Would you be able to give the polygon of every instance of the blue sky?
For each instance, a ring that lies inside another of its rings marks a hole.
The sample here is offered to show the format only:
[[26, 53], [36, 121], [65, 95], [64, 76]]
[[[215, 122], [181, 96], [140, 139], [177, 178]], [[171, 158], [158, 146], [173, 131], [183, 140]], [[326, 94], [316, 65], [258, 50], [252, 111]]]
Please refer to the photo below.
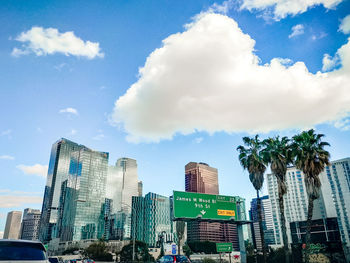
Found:
[[247, 175], [238, 164], [236, 148], [244, 136], [258, 132], [264, 137], [278, 134], [291, 136], [304, 128], [315, 127], [332, 145], [329, 149], [333, 159], [349, 157], [350, 66], [348, 38], [350, 31], [350, 1], [323, 0], [321, 5], [300, 6], [294, 5], [293, 9], [285, 8], [282, 2], [275, 0], [275, 6], [261, 6], [257, 0], [227, 1], [153, 1], [149, 0], [119, 1], [31, 1], [3, 0], [0, 7], [0, 69], [0, 111], [0, 232], [4, 229], [7, 212], [28, 207], [41, 208], [41, 201], [51, 146], [58, 138], [64, 137], [97, 150], [110, 152], [110, 164], [124, 156], [138, 160], [140, 178], [144, 184], [144, 194], [150, 191], [169, 196], [173, 190], [184, 190], [184, 165], [190, 161], [206, 162], [219, 170], [220, 194], [245, 196], [248, 204], [255, 194]]

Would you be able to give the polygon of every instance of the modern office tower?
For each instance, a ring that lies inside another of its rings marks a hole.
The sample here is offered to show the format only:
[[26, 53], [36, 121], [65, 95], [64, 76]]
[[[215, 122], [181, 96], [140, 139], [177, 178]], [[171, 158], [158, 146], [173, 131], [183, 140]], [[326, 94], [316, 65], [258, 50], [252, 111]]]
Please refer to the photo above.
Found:
[[153, 193], [148, 193], [145, 197], [139, 196], [134, 196], [132, 199], [132, 233], [132, 237], [135, 235], [136, 240], [142, 241], [146, 243], [151, 247], [155, 247], [159, 246], [160, 237], [163, 236], [164, 238], [164, 242], [169, 242], [174, 241], [174, 232], [173, 223], [171, 219], [171, 213], [170, 198]]
[[41, 212], [39, 209], [35, 209], [27, 208], [24, 211], [23, 215], [21, 231], [21, 239], [28, 240], [38, 240], [38, 235], [39, 227]]
[[59, 208], [59, 218], [57, 226], [58, 235], [61, 241], [77, 241], [85, 239], [94, 239], [101, 238], [104, 234], [104, 213], [103, 209], [105, 204], [106, 188], [106, 183], [108, 167], [108, 161], [109, 153], [94, 151], [85, 147], [70, 154], [69, 167], [67, 178], [61, 184], [61, 190]]
[[[131, 214], [132, 196], [140, 196], [140, 190], [142, 196], [142, 182], [138, 181], [137, 166], [136, 160], [124, 157], [117, 160], [116, 165], [108, 167], [107, 190], [107, 197], [113, 199], [113, 207], [111, 211], [111, 221], [112, 219], [111, 228], [116, 227], [110, 232], [114, 233], [110, 237], [114, 239], [116, 238], [121, 240], [126, 239], [130, 239], [131, 235]], [[122, 220], [119, 223], [118, 220]]]
[[[292, 243], [289, 226], [289, 223], [308, 220], [307, 219], [308, 199], [304, 179], [304, 174], [294, 166], [287, 169], [286, 178], [287, 193], [284, 196], [284, 213], [285, 213], [288, 242]], [[271, 202], [273, 221], [276, 244], [283, 244], [281, 229], [280, 216], [277, 179], [273, 174], [267, 174], [267, 185], [269, 196]], [[330, 217], [334, 216], [328, 211], [326, 211], [325, 200], [321, 190], [321, 194], [320, 198], [314, 201], [313, 219], [317, 219]]]
[[[238, 239], [237, 225], [226, 222], [222, 223], [214, 222], [199, 222], [193, 221], [187, 223], [187, 241], [201, 241], [224, 242], [231, 242], [237, 251], [239, 246]], [[216, 168], [211, 167], [205, 163], [190, 162], [185, 167], [185, 192], [193, 192], [209, 194], [219, 194], [218, 177], [218, 172]]]
[[3, 238], [6, 239], [18, 239], [20, 238], [21, 222], [22, 212], [20, 211], [12, 211], [7, 214], [7, 218], [4, 233]]
[[[273, 223], [272, 209], [270, 200], [268, 196], [264, 196], [260, 198], [261, 202], [262, 221], [262, 225], [264, 234], [265, 245], [276, 245], [276, 239], [274, 230]], [[258, 250], [262, 250], [262, 246], [261, 239], [259, 223], [258, 206], [257, 208], [258, 201], [257, 203], [257, 198], [253, 198], [251, 202], [251, 207], [249, 211], [250, 219], [252, 222], [251, 228], [253, 240], [255, 246]]]
[[320, 177], [322, 185], [322, 194], [324, 199], [325, 205], [327, 212], [327, 216], [331, 215], [332, 216], [337, 217], [338, 221], [339, 229], [344, 251], [348, 261], [350, 262], [350, 217], [349, 219], [350, 211], [350, 158], [345, 158], [340, 160], [332, 161], [331, 164], [321, 173]]
[[[39, 231], [39, 239], [45, 243], [56, 237], [53, 230], [57, 229], [57, 224], [59, 217], [59, 206], [61, 194], [61, 187], [63, 182], [68, 180], [71, 167], [72, 154], [86, 147], [63, 138], [53, 144], [50, 157], [48, 172], [43, 201]], [[73, 182], [71, 178], [69, 180], [72, 184]]]

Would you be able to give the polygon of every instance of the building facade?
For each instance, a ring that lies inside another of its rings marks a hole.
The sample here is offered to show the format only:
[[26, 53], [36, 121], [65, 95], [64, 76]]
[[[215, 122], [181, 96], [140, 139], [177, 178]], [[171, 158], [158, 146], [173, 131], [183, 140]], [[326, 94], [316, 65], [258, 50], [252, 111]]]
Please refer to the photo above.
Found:
[[138, 180], [137, 163], [134, 159], [124, 157], [118, 159], [115, 166], [109, 166], [108, 170], [107, 187], [107, 195], [113, 202], [110, 218], [110, 224], [111, 232], [110, 239], [115, 239], [119, 240], [130, 239], [131, 235], [131, 216], [132, 196], [142, 196], [142, 182]]
[[57, 237], [61, 241], [67, 241], [98, 238], [103, 236], [104, 229], [102, 209], [105, 200], [106, 192], [106, 184], [109, 154], [105, 152], [100, 152], [92, 150], [86, 147], [62, 138], [53, 145], [52, 148], [41, 216], [41, 221], [39, 231], [39, 238], [42, 242], [46, 243]]
[[349, 219], [350, 211], [350, 158], [345, 158], [338, 160], [332, 161], [330, 165], [321, 173], [320, 177], [322, 185], [322, 194], [324, 199], [325, 205], [327, 211], [327, 215], [337, 217], [338, 221], [340, 235], [343, 246], [344, 252], [346, 256], [348, 261], [350, 261], [350, 217]]
[[40, 220], [41, 212], [39, 209], [35, 209], [27, 208], [24, 210], [23, 217], [21, 231], [21, 239], [28, 240], [38, 240], [38, 236]]
[[[234, 247], [237, 251], [239, 248], [237, 225], [227, 222], [200, 222], [192, 221], [187, 223], [187, 242], [196, 241], [228, 242], [232, 242]], [[185, 167], [185, 192], [192, 192], [210, 194], [219, 194], [218, 175], [217, 169], [212, 167], [205, 163], [190, 162]]]
[[20, 211], [12, 211], [8, 213], [7, 216], [4, 233], [3, 238], [6, 239], [19, 239], [20, 237], [21, 224], [22, 212]]
[[[295, 167], [288, 167], [286, 174], [286, 180], [287, 192], [284, 196], [284, 212], [286, 220], [286, 226], [287, 230], [288, 242], [291, 243], [292, 241], [289, 227], [291, 222], [303, 221], [307, 220], [308, 198], [304, 181], [304, 173]], [[272, 211], [273, 225], [276, 244], [283, 245], [281, 227], [279, 203], [278, 192], [278, 185], [276, 177], [272, 174], [267, 174], [267, 185]], [[321, 192], [320, 198], [314, 201], [313, 219], [332, 217], [332, 213], [327, 213], [325, 205], [325, 200]]]
[[51, 152], [48, 170], [47, 180], [45, 188], [41, 216], [41, 220], [39, 230], [39, 238], [41, 241], [46, 243], [56, 236], [54, 232], [56, 228], [59, 217], [59, 206], [61, 194], [61, 189], [62, 183], [68, 179], [72, 154], [77, 151], [85, 147], [76, 143], [63, 138], [53, 144]]
[[[271, 203], [269, 197], [270, 196], [264, 196], [260, 198], [261, 202], [262, 220], [262, 225], [264, 234], [265, 246], [272, 245], [276, 245], [276, 235], [274, 229], [274, 225], [272, 211]], [[251, 228], [253, 239], [254, 246], [259, 250], [262, 250], [262, 246], [260, 232], [259, 220], [258, 209], [257, 204], [258, 206], [257, 198], [253, 198], [251, 202], [251, 207], [249, 211], [250, 220], [252, 221]]]
[[161, 238], [162, 237], [164, 238], [164, 242], [170, 242], [174, 241], [174, 228], [173, 223], [171, 219], [171, 202], [169, 198], [164, 196], [159, 195], [154, 193], [149, 193], [144, 197], [140, 197], [136, 196], [132, 198], [132, 229], [132, 237], [135, 235], [136, 240], [142, 241], [146, 243], [151, 247], [159, 247]]

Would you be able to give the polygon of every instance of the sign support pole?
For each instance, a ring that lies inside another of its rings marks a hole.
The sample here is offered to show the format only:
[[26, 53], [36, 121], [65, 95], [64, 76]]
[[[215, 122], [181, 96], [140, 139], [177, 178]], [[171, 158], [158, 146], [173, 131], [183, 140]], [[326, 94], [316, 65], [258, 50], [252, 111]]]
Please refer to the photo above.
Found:
[[231, 263], [231, 253], [233, 252], [229, 252], [229, 263]]
[[242, 263], [246, 263], [247, 261], [246, 255], [246, 251], [244, 242], [243, 231], [243, 225], [241, 224], [237, 224], [238, 232], [239, 246], [241, 257], [241, 261]]

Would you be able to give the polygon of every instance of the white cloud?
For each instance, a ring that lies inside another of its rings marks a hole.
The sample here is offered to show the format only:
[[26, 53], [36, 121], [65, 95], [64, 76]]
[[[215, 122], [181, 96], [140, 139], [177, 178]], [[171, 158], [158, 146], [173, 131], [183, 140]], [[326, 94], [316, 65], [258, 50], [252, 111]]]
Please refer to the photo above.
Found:
[[292, 27], [292, 33], [287, 37], [291, 38], [296, 37], [296, 36], [304, 34], [304, 26], [302, 24], [298, 24]]
[[350, 15], [347, 15], [342, 21], [339, 27], [339, 31], [343, 32], [345, 34], [349, 34], [350, 32]]
[[9, 129], [2, 131], [0, 134], [0, 136], [10, 136], [12, 134], [12, 130], [10, 129]]
[[42, 177], [46, 177], [48, 169], [48, 166], [46, 165], [36, 164], [32, 166], [20, 165], [18, 165], [17, 168], [23, 171], [23, 173], [30, 175], [36, 175]]
[[0, 195], [0, 208], [8, 208], [19, 207], [24, 206], [30, 204], [41, 204], [42, 202], [42, 196], [27, 196], [9, 195]]
[[222, 131], [229, 133], [246, 131], [251, 132], [268, 132], [274, 130], [295, 129], [313, 126], [322, 123], [333, 123], [347, 116], [350, 111], [350, 40], [336, 52], [341, 59], [341, 67], [331, 72], [312, 74], [303, 62], [293, 63], [289, 60], [273, 59], [265, 65], [260, 65], [260, 58], [254, 54], [255, 41], [248, 35], [243, 33], [234, 20], [226, 16], [217, 14], [203, 14], [187, 27], [185, 32], [171, 35], [163, 40], [163, 45], [149, 55], [144, 65], [139, 71], [139, 79], [115, 102], [115, 106], [110, 118], [112, 124], [122, 126], [128, 134], [127, 140], [135, 142], [144, 141], [158, 141], [164, 139], [170, 139], [176, 134], [188, 134], [200, 131], [211, 133]]
[[23, 43], [21, 48], [15, 47], [12, 52], [12, 55], [16, 57], [33, 53], [38, 56], [56, 54], [54, 53], [59, 53], [63, 54], [67, 56], [71, 55], [74, 56], [84, 57], [91, 59], [98, 57], [104, 57], [104, 54], [102, 53], [98, 42], [85, 41], [75, 35], [73, 31], [61, 33], [56, 29], [54, 28], [32, 27], [29, 31], [23, 32], [18, 36], [14, 39]]
[[324, 56], [322, 62], [323, 64], [322, 71], [328, 71], [332, 70], [337, 66], [341, 63], [339, 56], [337, 54], [333, 57], [332, 57], [328, 54], [324, 54]]
[[15, 158], [13, 156], [7, 155], [0, 155], [0, 159], [5, 160], [14, 160]]
[[73, 129], [70, 131], [70, 135], [75, 135], [77, 132], [77, 130]]
[[59, 110], [59, 113], [66, 113], [76, 115], [78, 115], [78, 113], [77, 109], [69, 107], [64, 109]]
[[308, 9], [318, 5], [323, 5], [327, 9], [331, 9], [337, 6], [343, 0], [311, 0], [305, 1], [301, 0], [242, 0], [241, 9], [246, 9], [250, 11], [260, 11], [264, 12], [268, 17], [271, 12], [274, 20], [279, 20], [289, 15], [295, 16], [295, 15], [306, 12]]

